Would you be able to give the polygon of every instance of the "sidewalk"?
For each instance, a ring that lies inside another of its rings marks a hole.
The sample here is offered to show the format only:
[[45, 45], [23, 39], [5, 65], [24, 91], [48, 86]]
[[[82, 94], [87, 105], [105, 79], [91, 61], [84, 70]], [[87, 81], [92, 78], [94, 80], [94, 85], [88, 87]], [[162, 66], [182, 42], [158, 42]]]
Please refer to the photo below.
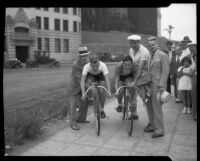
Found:
[[[104, 155], [109, 155], [116, 156], [120, 155], [129, 156], [169, 156], [174, 161], [197, 161], [197, 122], [194, 121], [191, 114], [182, 114], [182, 109], [181, 104], [176, 104], [173, 99], [168, 103], [163, 105], [164, 120], [165, 126], [165, 136], [160, 138], [151, 138], [152, 133], [145, 133], [143, 130], [148, 122], [145, 107], [144, 108], [140, 98], [138, 98], [138, 109], [139, 119], [134, 121], [133, 135], [130, 138], [127, 133], [125, 124], [121, 118], [121, 113], [117, 113], [115, 109], [117, 103], [116, 98], [106, 104], [105, 109], [108, 118], [101, 119], [101, 131], [100, 136], [96, 136], [94, 117], [92, 112], [88, 117], [90, 123], [86, 124], [79, 124], [82, 130], [78, 131], [73, 131], [69, 126], [69, 122], [64, 130], [59, 130], [56, 134], [45, 140], [37, 139], [37, 140], [18, 147], [11, 155], [16, 156], [16, 155], [23, 156], [42, 156], [46, 155], [61, 156], [77, 156], [85, 155], [89, 156]], [[24, 150], [19, 153], [20, 148]]]

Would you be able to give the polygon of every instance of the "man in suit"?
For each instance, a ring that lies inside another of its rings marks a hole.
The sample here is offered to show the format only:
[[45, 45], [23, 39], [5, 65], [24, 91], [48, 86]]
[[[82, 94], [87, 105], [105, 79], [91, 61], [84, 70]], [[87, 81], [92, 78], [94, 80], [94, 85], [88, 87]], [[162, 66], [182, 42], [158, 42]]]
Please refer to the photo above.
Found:
[[167, 90], [170, 94], [171, 92], [171, 85], [174, 85], [174, 90], [175, 98], [177, 98], [177, 86], [176, 79], [177, 75], [176, 77], [177, 70], [180, 64], [180, 60], [176, 58], [178, 57], [177, 56], [174, 50], [172, 49], [173, 43], [172, 41], [168, 41], [166, 42], [167, 50], [165, 52], [167, 53], [169, 58], [170, 63], [170, 67], [169, 71], [170, 69], [169, 76], [167, 82]]
[[181, 47], [177, 46], [174, 51], [174, 56], [172, 56], [171, 66], [170, 67], [171, 81], [173, 82], [174, 88], [174, 92], [176, 100], [176, 103], [180, 103], [181, 102], [179, 98], [180, 98], [180, 94], [178, 92], [178, 79], [179, 79], [177, 75], [177, 71], [180, 66], [181, 66], [180, 58], [181, 50], [180, 52], [180, 48]]
[[[80, 123], [88, 123], [90, 122], [86, 120], [87, 115], [88, 105], [86, 101], [82, 101], [81, 98], [82, 94], [81, 93], [80, 80], [81, 82], [82, 71], [85, 64], [89, 61], [88, 56], [90, 53], [87, 48], [86, 46], [79, 48], [79, 53], [78, 57], [73, 63], [72, 68], [71, 79], [69, 88], [70, 100], [70, 118], [71, 128], [74, 130], [80, 130], [80, 128], [77, 124], [77, 122]], [[79, 112], [75, 111], [79, 108]]]
[[167, 84], [167, 90], [166, 88], [167, 92], [171, 93], [171, 88], [172, 82], [171, 78], [172, 74], [171, 72], [173, 72], [171, 66], [173, 66], [172, 58], [175, 56], [174, 53], [173, 49], [172, 51], [173, 42], [168, 40], [166, 43], [167, 50], [166, 48], [165, 53], [168, 55], [170, 63], [170, 73], [168, 77]]
[[161, 95], [164, 90], [166, 89], [167, 85], [167, 80], [169, 73], [169, 59], [167, 55], [163, 52], [158, 49], [157, 41], [155, 37], [151, 37], [148, 39], [148, 43], [151, 57], [148, 61], [148, 70], [151, 74], [152, 76], [152, 80], [150, 84], [150, 88], [151, 92], [150, 100], [147, 103], [147, 108], [146, 108], [149, 121], [148, 125], [145, 127], [144, 131], [147, 132], [154, 132], [151, 138], [155, 138], [159, 137], [164, 136], [164, 127], [163, 118], [162, 105], [161, 101], [157, 98], [158, 93]]

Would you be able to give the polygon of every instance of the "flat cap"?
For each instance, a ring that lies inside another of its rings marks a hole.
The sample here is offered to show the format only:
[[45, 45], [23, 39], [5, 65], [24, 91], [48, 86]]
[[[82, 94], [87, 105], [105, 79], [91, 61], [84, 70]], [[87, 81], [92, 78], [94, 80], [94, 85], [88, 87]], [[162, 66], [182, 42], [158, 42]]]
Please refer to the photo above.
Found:
[[137, 35], [132, 35], [127, 38], [129, 40], [137, 41], [141, 40], [141, 36]]

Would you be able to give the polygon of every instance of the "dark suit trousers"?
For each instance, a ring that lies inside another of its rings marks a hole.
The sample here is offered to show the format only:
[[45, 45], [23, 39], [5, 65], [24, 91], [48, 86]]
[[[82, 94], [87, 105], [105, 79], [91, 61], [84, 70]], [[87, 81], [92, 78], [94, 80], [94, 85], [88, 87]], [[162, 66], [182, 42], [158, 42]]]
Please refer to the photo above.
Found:
[[[85, 121], [87, 116], [88, 106], [87, 102], [86, 101], [82, 101], [81, 96], [81, 92], [78, 93], [74, 95], [71, 95], [70, 104], [70, 119], [72, 124], [76, 122], [76, 120], [83, 121]], [[76, 114], [76, 110], [78, 107], [79, 111], [77, 115]]]
[[167, 92], [171, 93], [171, 81], [170, 76], [169, 74], [167, 81], [167, 90], [166, 88]]

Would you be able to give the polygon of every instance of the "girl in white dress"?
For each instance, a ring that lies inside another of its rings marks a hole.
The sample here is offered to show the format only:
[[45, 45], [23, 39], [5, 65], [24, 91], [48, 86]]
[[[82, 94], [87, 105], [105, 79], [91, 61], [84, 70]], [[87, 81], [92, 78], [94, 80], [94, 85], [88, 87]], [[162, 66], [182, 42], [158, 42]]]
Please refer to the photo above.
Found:
[[191, 57], [187, 56], [183, 58], [182, 57], [181, 64], [182, 62], [182, 66], [178, 68], [178, 74], [180, 78], [179, 81], [178, 86], [178, 90], [182, 91], [181, 92], [182, 99], [184, 108], [183, 111], [183, 113], [191, 113], [191, 106], [190, 108], [191, 102], [191, 98], [192, 82], [191, 78], [192, 74], [192, 68], [191, 63], [192, 65]]

